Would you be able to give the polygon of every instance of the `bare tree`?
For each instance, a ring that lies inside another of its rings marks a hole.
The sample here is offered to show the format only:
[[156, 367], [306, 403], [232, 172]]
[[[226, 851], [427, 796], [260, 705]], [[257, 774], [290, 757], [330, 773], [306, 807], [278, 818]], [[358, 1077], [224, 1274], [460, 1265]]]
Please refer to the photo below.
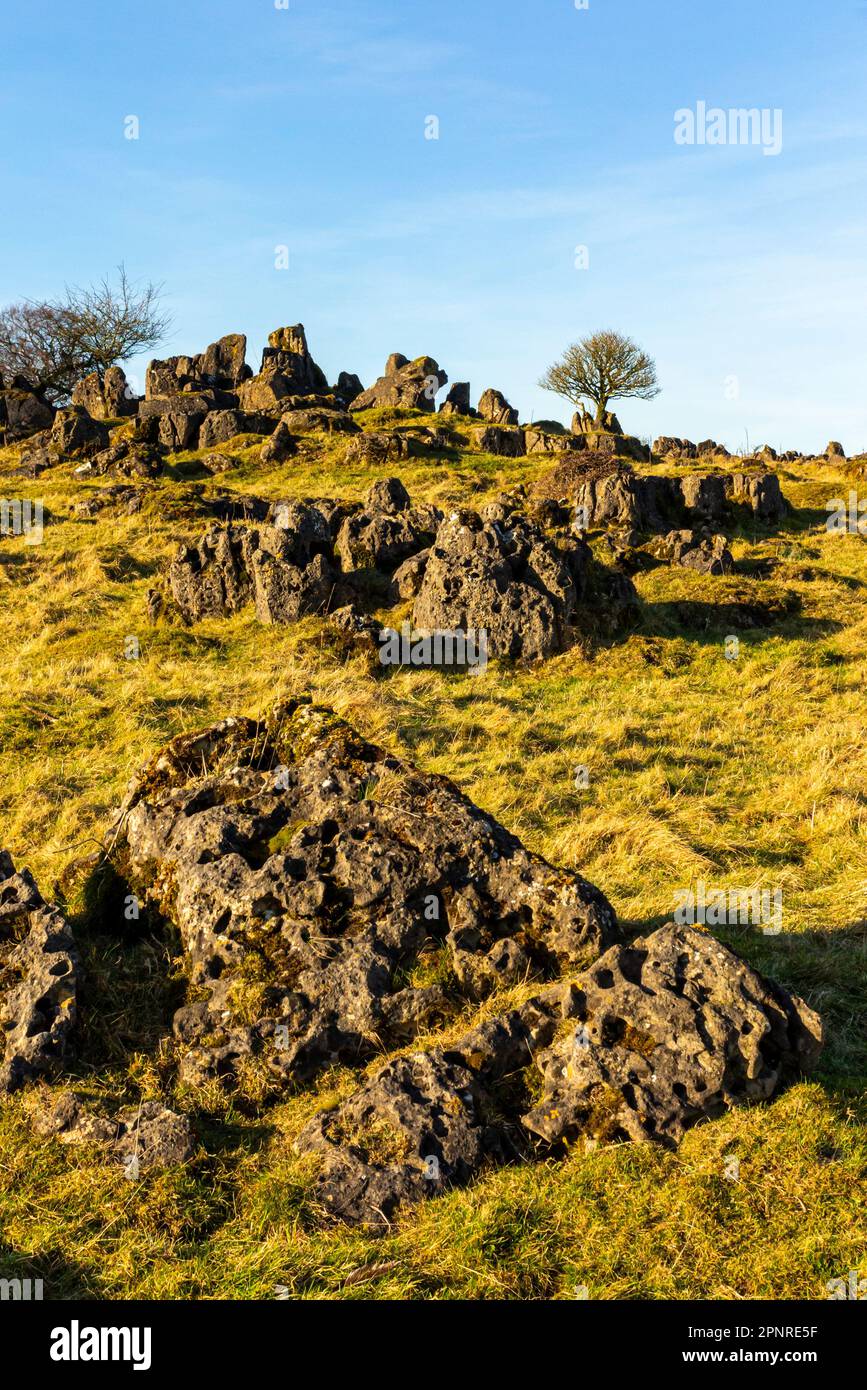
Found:
[[564, 397], [578, 406], [588, 399], [596, 405], [595, 425], [600, 425], [604, 422], [608, 401], [617, 398], [653, 399], [660, 391], [654, 361], [629, 338], [612, 331], [602, 331], [593, 334], [570, 346], [559, 360], [549, 368], [539, 383], [542, 387]]
[[24, 301], [0, 310], [0, 373], [6, 380], [18, 375], [26, 377], [42, 396], [56, 405], [68, 400], [78, 379], [94, 370], [102, 377], [108, 367], [155, 346], [164, 337], [171, 321], [158, 307], [162, 288], [149, 282], [141, 289], [134, 287], [121, 264], [116, 286], [105, 279], [90, 288], [67, 288], [64, 300], [53, 302]]

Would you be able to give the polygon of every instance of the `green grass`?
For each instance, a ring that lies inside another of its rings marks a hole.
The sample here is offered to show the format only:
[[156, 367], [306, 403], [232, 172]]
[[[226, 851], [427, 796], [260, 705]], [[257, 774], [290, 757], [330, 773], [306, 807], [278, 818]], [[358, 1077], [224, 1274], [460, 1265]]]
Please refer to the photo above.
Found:
[[[782, 488], [797, 509], [777, 535], [746, 526], [732, 547], [743, 572], [728, 582], [662, 566], [636, 578], [646, 614], [641, 628], [619, 642], [585, 643], [529, 671], [491, 664], [483, 677], [403, 670], [376, 677], [337, 647], [315, 617], [287, 629], [259, 627], [250, 611], [192, 628], [146, 624], [145, 596], [177, 544], [205, 530], [200, 498], [221, 490], [270, 497], [359, 496], [385, 471], [341, 463], [345, 440], [309, 438], [299, 458], [263, 471], [256, 446], [243, 449], [238, 469], [210, 480], [192, 455], [178, 455], [139, 515], [77, 520], [73, 506], [100, 485], [62, 466], [29, 483], [15, 477], [16, 451], [0, 452], [0, 491], [44, 500], [48, 518], [42, 545], [0, 539], [0, 714], [2, 842], [53, 898], [70, 861], [95, 849], [134, 769], [172, 736], [233, 712], [258, 714], [288, 695], [308, 692], [401, 756], [454, 779], [473, 799], [550, 860], [576, 868], [605, 892], [629, 932], [651, 929], [671, 916], [674, 889], [702, 879], [713, 886], [783, 888], [784, 933], [770, 938], [750, 928], [719, 930], [750, 962], [805, 997], [825, 1017], [828, 1041], [820, 1072], [765, 1106], [745, 1108], [691, 1132], [676, 1155], [626, 1145], [487, 1173], [471, 1188], [429, 1201], [378, 1239], [328, 1224], [313, 1200], [311, 1168], [292, 1154], [291, 1138], [317, 1108], [353, 1091], [358, 1076], [342, 1067], [299, 1094], [256, 1100], [255, 1081], [240, 1095], [176, 1096], [161, 1042], [179, 998], [178, 943], [158, 922], [127, 923], [117, 895], [89, 904], [69, 895], [86, 969], [80, 1056], [61, 1084], [74, 1085], [107, 1109], [157, 1095], [195, 1111], [204, 1145], [191, 1164], [131, 1182], [94, 1152], [34, 1135], [31, 1093], [18, 1094], [0, 1106], [0, 1277], [44, 1277], [47, 1297], [265, 1298], [280, 1283], [302, 1298], [572, 1298], [580, 1284], [595, 1298], [824, 1298], [827, 1279], [867, 1268], [867, 852], [867, 752], [863, 693], [867, 683], [867, 548], [861, 538], [824, 532], [825, 500], [848, 493], [849, 478], [821, 465], [782, 467]], [[456, 451], [450, 458], [393, 465], [415, 500], [475, 506], [550, 466], [544, 459], [506, 460]], [[801, 609], [739, 634], [740, 658], [727, 662], [718, 599], [796, 595]], [[741, 1182], [725, 1179], [725, 1157], [740, 1158]], [[126, 636], [139, 637], [140, 660], [124, 659]], [[589, 787], [575, 789], [576, 766], [589, 767]], [[424, 964], [433, 979], [445, 968], [434, 958]]]

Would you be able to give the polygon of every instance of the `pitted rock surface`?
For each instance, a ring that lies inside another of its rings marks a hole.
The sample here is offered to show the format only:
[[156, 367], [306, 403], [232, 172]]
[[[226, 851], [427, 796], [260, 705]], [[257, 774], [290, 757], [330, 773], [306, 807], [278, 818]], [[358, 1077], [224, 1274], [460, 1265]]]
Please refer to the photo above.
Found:
[[275, 1078], [309, 1075], [327, 1060], [362, 1061], [384, 1046], [404, 1045], [434, 1021], [450, 1017], [461, 1004], [528, 977], [556, 978], [562, 967], [583, 963], [618, 938], [615, 915], [603, 895], [576, 873], [553, 868], [477, 807], [445, 778], [422, 773], [366, 741], [327, 710], [296, 702], [276, 710], [266, 726], [238, 718], [172, 741], [129, 786], [113, 858], [136, 892], [176, 924], [184, 944], [195, 998], [175, 1017], [175, 1035], [188, 1046], [181, 1073], [189, 1080], [232, 1072], [239, 1059], [264, 1050]]
[[398, 478], [389, 478], [374, 483], [369, 490], [363, 510], [346, 517], [338, 533], [335, 548], [346, 574], [356, 569], [375, 568], [389, 574], [405, 560], [430, 546], [443, 517], [440, 509], [431, 505], [412, 506], [409, 495]]
[[524, 516], [506, 508], [487, 521], [472, 511], [453, 512], [440, 526], [428, 558], [412, 614], [415, 628], [424, 631], [486, 631], [489, 655], [511, 659], [532, 660], [548, 657], [568, 647], [578, 616], [578, 604], [588, 596], [592, 582], [604, 581], [609, 617], [615, 629], [637, 598], [629, 580], [598, 566], [585, 542], [570, 534], [552, 538]]
[[0, 1038], [4, 1047], [0, 1057], [0, 1092], [11, 1091], [33, 1078], [55, 1074], [62, 1067], [76, 1020], [79, 967], [71, 930], [61, 912], [45, 903], [28, 869], [17, 872], [8, 851], [0, 851]]
[[354, 412], [373, 407], [388, 407], [430, 412], [434, 411], [436, 394], [448, 380], [446, 372], [440, 368], [434, 359], [424, 356], [410, 362], [400, 354], [392, 354], [387, 363], [385, 373], [371, 387], [357, 395], [351, 402], [349, 409]]
[[331, 535], [327, 519], [317, 508], [298, 503], [284, 503], [275, 514], [276, 525], [255, 528], [234, 524], [210, 529], [195, 546], [182, 546], [168, 570], [167, 583], [171, 597], [185, 622], [192, 623], [207, 617], [232, 614], [252, 601], [259, 621], [269, 624], [286, 624], [310, 613], [327, 611], [338, 576], [331, 559]]
[[543, 1099], [524, 1119], [525, 1126], [549, 1142], [632, 1140], [674, 1145], [691, 1125], [741, 1103], [769, 1099], [786, 1074], [809, 1069], [818, 1059], [822, 1037], [821, 1020], [801, 999], [765, 979], [706, 931], [672, 923], [628, 945], [615, 945], [574, 983], [572, 1011], [576, 1026], [535, 1059], [545, 1081]]
[[[769, 1099], [785, 1079], [814, 1066], [821, 1046], [821, 1020], [798, 998], [766, 980], [705, 931], [670, 924], [646, 938], [611, 948], [595, 965], [571, 981], [549, 986], [510, 1013], [492, 1018], [453, 1043], [395, 1058], [373, 1074], [351, 1097], [312, 1117], [298, 1136], [295, 1150], [320, 1156], [316, 1194], [334, 1217], [376, 1226], [388, 1221], [402, 1203], [416, 1202], [467, 1181], [488, 1165], [527, 1156], [542, 1142], [542, 1155], [557, 1153], [568, 1143], [653, 1142], [672, 1148], [691, 1125], [741, 1103]], [[529, 1081], [535, 1090], [541, 1075], [543, 1100], [524, 1114]]]
[[553, 1012], [533, 1003], [468, 1033], [453, 1046], [408, 1054], [391, 1061], [354, 1095], [336, 1107], [318, 1114], [304, 1127], [295, 1144], [297, 1152], [319, 1154], [322, 1163], [317, 1174], [317, 1196], [333, 1215], [346, 1221], [375, 1225], [388, 1221], [400, 1205], [438, 1195], [449, 1186], [464, 1185], [485, 1166], [522, 1156], [526, 1150], [517, 1125], [493, 1119], [503, 1108], [495, 1096], [497, 1081], [528, 1066], [534, 1050], [551, 1039], [555, 1025]]

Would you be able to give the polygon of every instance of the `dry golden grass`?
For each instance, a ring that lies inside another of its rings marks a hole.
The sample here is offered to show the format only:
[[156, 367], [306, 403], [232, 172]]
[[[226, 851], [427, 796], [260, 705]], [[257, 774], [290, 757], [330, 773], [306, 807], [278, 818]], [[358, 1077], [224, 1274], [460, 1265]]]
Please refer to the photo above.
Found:
[[[129, 1182], [94, 1155], [33, 1137], [23, 1095], [0, 1109], [0, 1274], [41, 1273], [52, 1296], [268, 1297], [278, 1282], [309, 1298], [570, 1298], [581, 1284], [596, 1298], [823, 1298], [826, 1280], [856, 1268], [866, 1275], [867, 875], [867, 752], [863, 693], [867, 684], [867, 548], [861, 538], [826, 533], [825, 501], [848, 493], [849, 478], [818, 466], [784, 468], [781, 483], [796, 510], [780, 534], [743, 533], [733, 548], [746, 573], [736, 583], [761, 595], [768, 584], [798, 594], [802, 610], [762, 630], [742, 631], [739, 660], [725, 660], [723, 626], [692, 627], [677, 604], [714, 605], [721, 581], [664, 566], [636, 579], [646, 609], [642, 628], [620, 642], [574, 649], [531, 671], [491, 664], [483, 677], [400, 670], [378, 679], [336, 652], [316, 618], [286, 629], [262, 629], [249, 613], [187, 629], [146, 624], [145, 594], [178, 541], [201, 532], [193, 486], [269, 496], [361, 496], [378, 472], [340, 464], [340, 446], [311, 442], [305, 456], [263, 473], [251, 447], [236, 472], [204, 481], [193, 456], [180, 456], [140, 515], [75, 520], [73, 505], [96, 487], [63, 466], [30, 483], [15, 477], [16, 452], [0, 453], [0, 493], [44, 499], [48, 519], [42, 545], [0, 540], [0, 744], [0, 840], [50, 894], [68, 861], [96, 846], [132, 772], [172, 735], [234, 712], [258, 714], [280, 698], [303, 691], [332, 706], [370, 737], [426, 768], [445, 773], [536, 850], [600, 885], [630, 931], [651, 928], [671, 916], [674, 890], [694, 883], [784, 890], [784, 931], [774, 938], [745, 927], [719, 929], [751, 962], [802, 994], [825, 1015], [829, 1041], [821, 1073], [764, 1107], [745, 1109], [693, 1131], [676, 1156], [627, 1147], [496, 1172], [409, 1215], [383, 1240], [327, 1227], [310, 1201], [308, 1169], [290, 1154], [290, 1138], [315, 1107], [351, 1089], [356, 1079], [345, 1069], [256, 1116], [217, 1096], [203, 1122], [207, 1151], [185, 1169]], [[77, 1083], [119, 1098], [160, 1092], [159, 1037], [172, 1006], [171, 949], [152, 940], [124, 941], [121, 928], [87, 943], [91, 1021]], [[457, 455], [444, 463], [412, 462], [397, 469], [415, 499], [474, 505], [537, 473], [538, 463]], [[741, 1158], [741, 1183], [724, 1178], [724, 1155]], [[140, 639], [140, 660], [123, 657], [128, 635]], [[587, 789], [574, 786], [579, 764], [591, 771]]]

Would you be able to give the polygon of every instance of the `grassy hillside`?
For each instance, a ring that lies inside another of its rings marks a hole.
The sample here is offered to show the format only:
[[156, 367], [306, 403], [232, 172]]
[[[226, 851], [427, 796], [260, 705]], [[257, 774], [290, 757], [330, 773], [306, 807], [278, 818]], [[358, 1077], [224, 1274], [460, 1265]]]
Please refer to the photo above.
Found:
[[[824, 1016], [828, 1040], [820, 1072], [765, 1106], [742, 1109], [692, 1131], [676, 1155], [627, 1145], [499, 1171], [424, 1205], [378, 1238], [329, 1225], [311, 1198], [309, 1165], [292, 1156], [291, 1139], [315, 1108], [352, 1090], [358, 1078], [342, 1066], [322, 1075], [316, 1088], [263, 1105], [214, 1093], [196, 1107], [204, 1148], [192, 1164], [130, 1182], [97, 1153], [33, 1135], [30, 1093], [18, 1093], [0, 1107], [0, 1276], [43, 1276], [48, 1297], [270, 1298], [278, 1285], [303, 1298], [576, 1298], [748, 1298], [825, 1298], [827, 1280], [867, 1266], [867, 755], [867, 547], [860, 537], [827, 534], [825, 502], [853, 486], [842, 465], [779, 465], [781, 485], [794, 510], [779, 532], [743, 531], [731, 545], [740, 573], [719, 579], [664, 565], [635, 579], [645, 610], [641, 628], [616, 643], [580, 645], [532, 670], [491, 663], [482, 676], [399, 670], [375, 678], [311, 617], [289, 628], [260, 627], [251, 610], [190, 628], [146, 623], [145, 596], [176, 545], [206, 529], [202, 499], [220, 490], [271, 498], [334, 496], [357, 499], [384, 470], [342, 466], [343, 442], [309, 438], [296, 458], [265, 472], [255, 444], [236, 449], [238, 468], [212, 479], [193, 455], [176, 455], [137, 515], [75, 516], [75, 506], [105, 484], [60, 466], [29, 482], [16, 476], [18, 451], [0, 451], [0, 494], [45, 500], [44, 542], [0, 539], [0, 747], [0, 841], [55, 899], [68, 862], [96, 848], [132, 771], [172, 736], [232, 713], [261, 714], [279, 698], [306, 692], [403, 757], [454, 779], [474, 800], [551, 861], [577, 869], [605, 892], [630, 933], [668, 921], [678, 887], [782, 888], [785, 926], [778, 937], [747, 927], [717, 929], [750, 963], [801, 995]], [[125, 1104], [168, 1093], [169, 1071], [160, 1046], [178, 999], [176, 944], [83, 899], [72, 884], [68, 903], [86, 967], [81, 1053], [65, 1082]], [[394, 465], [414, 500], [476, 506], [547, 468], [545, 459], [510, 460], [454, 451], [453, 457]], [[739, 660], [727, 661], [718, 602], [797, 594], [801, 608], [761, 629], [742, 630]], [[740, 1182], [725, 1178], [726, 1155], [740, 1158]], [[125, 659], [125, 637], [139, 638], [140, 659]], [[575, 788], [576, 766], [589, 767], [589, 787]]]

